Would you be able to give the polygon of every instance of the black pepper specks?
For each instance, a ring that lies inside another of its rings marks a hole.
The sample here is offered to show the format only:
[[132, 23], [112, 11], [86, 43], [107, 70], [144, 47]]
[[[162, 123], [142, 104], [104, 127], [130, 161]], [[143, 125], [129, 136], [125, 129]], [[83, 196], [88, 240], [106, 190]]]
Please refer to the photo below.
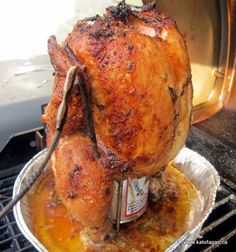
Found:
[[95, 30], [94, 32], [90, 32], [89, 35], [93, 37], [98, 39], [101, 38], [108, 38], [113, 36], [114, 34], [114, 32], [110, 30], [104, 29], [100, 30]]
[[122, 31], [121, 30], [120, 36], [125, 37], [126, 37], [126, 32]]
[[73, 199], [76, 195], [73, 191], [70, 191], [67, 196], [67, 198]]
[[99, 17], [99, 15], [97, 15], [83, 19], [86, 21], [96, 21]]
[[74, 164], [73, 170], [68, 172], [68, 176], [71, 181], [73, 179], [75, 175], [79, 175], [79, 174], [82, 169], [81, 167], [76, 164]]
[[141, 19], [146, 23], [152, 23], [156, 22], [156, 20], [152, 18], [148, 18], [144, 17]]
[[128, 47], [128, 51], [131, 52], [133, 50], [134, 46], [133, 45], [129, 45]]
[[82, 167], [81, 167], [76, 164], [75, 163], [73, 170], [74, 173], [77, 173], [81, 171], [82, 169]]
[[128, 71], [132, 70], [133, 68], [133, 63], [129, 62], [127, 66]]
[[110, 62], [106, 61], [102, 63], [101, 67], [104, 68], [110, 64], [108, 63]]
[[105, 109], [105, 105], [103, 104], [96, 104], [96, 107], [99, 108], [97, 109], [101, 111]]
[[125, 114], [126, 117], [131, 115], [132, 111], [130, 108]]

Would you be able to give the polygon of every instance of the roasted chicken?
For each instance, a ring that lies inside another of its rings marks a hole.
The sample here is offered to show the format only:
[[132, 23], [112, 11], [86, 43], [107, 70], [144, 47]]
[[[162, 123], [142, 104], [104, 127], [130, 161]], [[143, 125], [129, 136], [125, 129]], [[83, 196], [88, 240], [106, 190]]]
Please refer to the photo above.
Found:
[[75, 26], [62, 45], [58, 44], [54, 36], [50, 37], [48, 43], [48, 52], [55, 71], [54, 87], [50, 101], [43, 116], [43, 121], [47, 126], [47, 143], [50, 144], [51, 138], [55, 130], [56, 114], [62, 99], [65, 77], [69, 68], [76, 65], [82, 73], [86, 81], [86, 86], [89, 96], [97, 142], [99, 158], [94, 158], [91, 143], [88, 135], [84, 109], [78, 82], [75, 80], [68, 103], [67, 115], [60, 140], [54, 153], [52, 159], [56, 188], [60, 198], [74, 219], [86, 227], [91, 240], [96, 243], [101, 242], [110, 231], [112, 227], [108, 218], [108, 213], [112, 196], [112, 184], [114, 179], [118, 180], [125, 177], [134, 177], [151, 176], [156, 173], [172, 159], [184, 145], [190, 124], [192, 97], [191, 75], [189, 59], [184, 39], [173, 20], [164, 14], [160, 13], [150, 6], [140, 11], [133, 11], [123, 1], [116, 7], [109, 7], [103, 17], [98, 16], [79, 21]]

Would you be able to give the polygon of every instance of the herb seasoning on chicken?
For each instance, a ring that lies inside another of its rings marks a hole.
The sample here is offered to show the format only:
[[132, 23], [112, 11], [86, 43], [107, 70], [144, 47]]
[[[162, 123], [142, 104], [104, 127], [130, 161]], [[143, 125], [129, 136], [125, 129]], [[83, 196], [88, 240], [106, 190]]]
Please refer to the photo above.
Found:
[[[91, 145], [81, 91], [78, 87], [78, 77], [75, 81], [69, 98], [67, 115], [60, 140], [52, 157], [52, 165], [55, 177], [56, 192], [71, 216], [85, 227], [90, 238], [95, 243], [100, 243], [107, 237], [112, 230], [112, 224], [108, 218], [108, 214], [112, 199], [112, 189], [114, 180], [118, 181], [127, 178], [139, 178], [156, 174], [175, 156], [184, 145], [190, 124], [192, 97], [191, 75], [189, 59], [184, 39], [171, 18], [157, 11], [151, 7], [138, 11], [133, 11], [123, 1], [116, 7], [108, 7], [104, 16], [78, 21], [62, 45], [58, 44], [54, 36], [50, 37], [48, 43], [48, 50], [51, 62], [55, 70], [54, 89], [49, 103], [43, 116], [43, 121], [47, 126], [47, 141], [49, 145], [56, 126], [56, 114], [63, 95], [63, 86], [68, 69], [75, 65], [79, 67], [79, 72], [83, 74], [92, 115], [97, 144], [98, 158], [94, 158], [93, 149]], [[78, 171], [74, 172], [74, 167], [79, 167]], [[128, 167], [127, 172], [123, 172], [124, 167]]]

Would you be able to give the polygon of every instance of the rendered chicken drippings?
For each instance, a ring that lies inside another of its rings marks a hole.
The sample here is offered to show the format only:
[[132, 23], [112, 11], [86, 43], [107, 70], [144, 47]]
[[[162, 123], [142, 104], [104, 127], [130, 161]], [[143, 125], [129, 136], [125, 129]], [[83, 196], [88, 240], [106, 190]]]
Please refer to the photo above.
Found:
[[160, 171], [179, 151], [183, 147], [189, 128], [190, 122], [192, 95], [191, 75], [189, 60], [184, 40], [172, 19], [151, 8], [141, 11], [133, 11], [123, 2], [116, 7], [110, 7], [104, 16], [78, 22], [63, 44], [59, 45], [53, 36], [49, 38], [48, 49], [50, 58], [55, 71], [54, 89], [43, 119], [47, 126], [47, 143], [50, 144], [51, 138], [55, 130], [56, 114], [63, 95], [63, 86], [68, 68], [76, 64], [85, 78], [92, 111], [100, 158], [95, 160], [86, 128], [87, 128], [81, 96], [78, 86], [78, 82], [75, 81], [68, 103], [67, 115], [61, 138], [53, 155], [52, 161], [57, 193], [73, 218], [87, 228], [91, 240], [96, 243], [102, 242], [112, 228], [108, 216], [112, 193], [112, 182], [128, 176], [133, 177], [151, 176]]
[[97, 248], [91, 248], [88, 244], [82, 226], [71, 217], [55, 191], [54, 178], [51, 169], [44, 174], [34, 188], [29, 197], [29, 205], [32, 210], [30, 217], [33, 224], [34, 234], [45, 247], [48, 251], [59, 252], [72, 252], [76, 251], [91, 252], [99, 251], [106, 252], [127, 252], [132, 251], [136, 252], [145, 251], [164, 251], [176, 240], [192, 226], [193, 217], [196, 211], [202, 208], [201, 201], [195, 187], [184, 175], [169, 165], [163, 175], [163, 182], [166, 188], [164, 195], [158, 202], [150, 204], [147, 210], [143, 216], [134, 222], [126, 224], [122, 226], [119, 235], [105, 242], [103, 247]]

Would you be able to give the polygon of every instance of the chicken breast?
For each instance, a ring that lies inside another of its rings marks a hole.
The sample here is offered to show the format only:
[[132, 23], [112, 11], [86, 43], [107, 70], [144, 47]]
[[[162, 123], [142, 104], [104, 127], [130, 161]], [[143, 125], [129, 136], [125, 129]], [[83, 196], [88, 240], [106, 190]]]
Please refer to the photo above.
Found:
[[[51, 99], [42, 120], [47, 124], [47, 137], [48, 145], [55, 130], [57, 110], [62, 99], [65, 77], [69, 67], [76, 65], [84, 75], [89, 96], [100, 157], [94, 161], [89, 140], [80, 91], [75, 81], [68, 103], [68, 111], [61, 138], [52, 159], [57, 191], [61, 199], [74, 218], [82, 224], [92, 230], [102, 230], [106, 233], [111, 229], [107, 218], [111, 200], [112, 186], [112, 181], [129, 176], [134, 177], [150, 176], [156, 173], [173, 158], [184, 145], [190, 124], [192, 97], [191, 75], [189, 59], [184, 39], [171, 18], [158, 12], [151, 7], [141, 11], [131, 11], [130, 7], [123, 2], [116, 7], [109, 7], [103, 17], [96, 17], [79, 21], [62, 45], [58, 44], [55, 37], [50, 37], [48, 45], [48, 52], [55, 71], [54, 87]], [[101, 235], [99, 239], [94, 238], [95, 242], [103, 239], [106, 235]]]

